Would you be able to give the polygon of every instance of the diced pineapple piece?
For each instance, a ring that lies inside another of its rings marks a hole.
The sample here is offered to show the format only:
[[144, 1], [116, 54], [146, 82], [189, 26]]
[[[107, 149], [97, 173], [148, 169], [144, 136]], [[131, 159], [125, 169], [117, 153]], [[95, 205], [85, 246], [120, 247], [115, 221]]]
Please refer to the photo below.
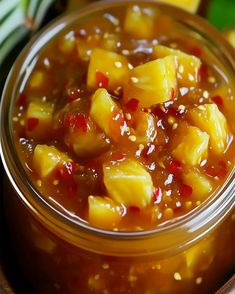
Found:
[[46, 81], [46, 77], [44, 72], [39, 70], [35, 71], [32, 75], [30, 79], [29, 84], [32, 89], [38, 89], [42, 87], [43, 87], [43, 86]]
[[35, 148], [34, 150], [33, 157], [33, 162], [35, 169], [37, 172], [41, 177], [45, 177], [49, 175], [57, 166], [61, 164], [61, 165], [67, 162], [72, 161], [65, 153], [60, 152], [57, 148], [53, 146], [43, 145], [38, 144]]
[[136, 126], [134, 129], [134, 133], [133, 133], [136, 137], [136, 141], [134, 141], [138, 144], [142, 144], [146, 145], [148, 143], [153, 141], [156, 135], [156, 126], [154, 118], [151, 114], [140, 111], [141, 112], [136, 113], [134, 117], [135, 122]]
[[130, 75], [129, 82], [124, 88], [124, 99], [127, 101], [134, 97], [140, 101], [140, 107], [151, 107], [152, 105], [167, 101], [172, 99], [172, 94], [174, 95], [176, 92], [176, 68], [177, 64], [176, 61], [176, 57], [172, 56], [168, 56], [161, 59], [154, 60], [138, 66], [134, 68], [130, 71]]
[[99, 87], [99, 81], [97, 81], [97, 72], [101, 73], [108, 78], [108, 82], [107, 89], [110, 90], [114, 90], [118, 87], [123, 85], [128, 80], [129, 72], [128, 63], [127, 59], [123, 56], [114, 52], [109, 51], [97, 48], [95, 48], [92, 52], [88, 69], [87, 82], [88, 87], [95, 89]]
[[103, 164], [104, 179], [104, 183], [107, 190], [111, 198], [118, 202], [118, 203], [123, 204], [127, 207], [133, 206], [143, 208], [150, 204], [152, 199], [153, 189], [153, 185], [152, 180], [150, 175], [141, 164], [134, 160], [128, 159], [114, 165], [112, 164]]
[[200, 59], [192, 55], [187, 54], [179, 50], [173, 49], [165, 46], [159, 45], [155, 45], [153, 48], [153, 53], [154, 57], [158, 58], [162, 58], [170, 55], [175, 56], [177, 56], [178, 62], [178, 66], [177, 75], [179, 84], [186, 87], [195, 86], [199, 80], [199, 71], [201, 64], [201, 63]]
[[124, 23], [124, 30], [130, 34], [137, 38], [149, 38], [153, 35], [154, 31], [155, 11], [151, 8], [143, 8], [137, 5], [133, 5], [128, 7]]
[[37, 138], [43, 138], [49, 131], [51, 127], [52, 120], [52, 116], [54, 109], [54, 105], [40, 101], [33, 101], [29, 103], [28, 108], [26, 114], [26, 119], [27, 133], [30, 137]]
[[205, 176], [198, 172], [192, 170], [183, 174], [183, 179], [184, 183], [192, 187], [193, 193], [192, 192], [192, 197], [196, 200], [202, 201], [205, 200], [205, 199], [211, 191], [212, 189], [212, 185], [209, 179]]
[[108, 148], [109, 144], [109, 142], [106, 137], [104, 133], [99, 131], [92, 120], [88, 118], [86, 122], [87, 126], [87, 131], [77, 129], [68, 130], [68, 131], [65, 137], [65, 141], [66, 145], [67, 145], [73, 149], [77, 156], [82, 157], [92, 156], [97, 155], [104, 151]]
[[192, 123], [193, 124], [209, 134], [210, 138], [210, 147], [216, 154], [220, 154], [224, 152], [227, 146], [227, 142], [229, 133], [227, 124], [226, 119], [222, 113], [218, 108], [216, 104], [205, 104], [192, 109], [189, 111], [188, 116]]
[[177, 138], [180, 142], [174, 149], [172, 152], [172, 156], [185, 164], [188, 164], [194, 166], [200, 164], [201, 160], [207, 157], [207, 156], [209, 137], [207, 133], [203, 132], [198, 128], [196, 127], [190, 126], [186, 128], [184, 133], [180, 134], [178, 138]]
[[88, 198], [89, 209], [88, 216], [89, 223], [94, 226], [97, 227], [105, 229], [111, 229], [118, 225], [118, 224], [121, 220], [124, 213], [124, 207], [118, 203], [108, 197], [90, 196]]
[[90, 116], [105, 133], [107, 135], [114, 140], [117, 141], [121, 134], [121, 127], [124, 123], [123, 114], [120, 108], [119, 107], [113, 100], [109, 94], [106, 89], [100, 88], [102, 89], [97, 89], [92, 98], [90, 113]]
[[115, 34], [106, 33], [106, 35], [105, 33], [101, 42], [100, 47], [106, 50], [112, 51], [116, 51], [118, 47], [118, 43], [120, 40], [120, 39], [119, 35]]
[[200, 0], [162, 0], [162, 2], [168, 3], [179, 7], [192, 13], [195, 13], [197, 10], [199, 6], [200, 2]]
[[214, 239], [211, 238], [200, 241], [200, 242], [184, 252], [185, 256], [186, 264], [188, 270], [192, 270], [197, 268], [198, 271], [206, 270], [209, 266], [213, 260], [214, 256], [213, 247], [213, 240]]

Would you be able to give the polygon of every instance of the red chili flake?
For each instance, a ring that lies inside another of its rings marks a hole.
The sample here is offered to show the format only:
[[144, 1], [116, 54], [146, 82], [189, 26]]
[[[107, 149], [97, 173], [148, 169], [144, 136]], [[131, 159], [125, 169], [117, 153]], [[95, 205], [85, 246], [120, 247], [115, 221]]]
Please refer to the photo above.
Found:
[[202, 63], [199, 69], [199, 76], [200, 76], [202, 80], [207, 78], [208, 74], [208, 69], [207, 65], [203, 63], [203, 65]]
[[79, 129], [83, 131], [83, 132], [87, 132], [87, 120], [84, 114], [79, 113], [77, 114], [72, 114], [68, 113], [66, 116], [66, 124], [67, 126], [75, 129]]
[[68, 173], [68, 174], [72, 175], [78, 171], [78, 164], [74, 162], [66, 162], [64, 165], [65, 168]]
[[153, 144], [148, 145], [143, 151], [142, 150], [141, 156], [145, 158], [148, 158], [149, 155], [154, 152], [155, 148], [155, 145]]
[[121, 161], [125, 159], [126, 155], [125, 153], [120, 152], [116, 151], [118, 152], [113, 152], [111, 155], [111, 161]]
[[138, 109], [139, 101], [138, 99], [133, 98], [129, 100], [126, 104], [126, 110], [129, 112], [134, 112]]
[[180, 187], [179, 192], [181, 196], [187, 197], [191, 196], [193, 191], [192, 187], [185, 184], [182, 184]]
[[168, 172], [175, 174], [173, 173], [179, 173], [183, 171], [183, 168], [181, 162], [177, 160], [172, 160], [169, 164], [167, 168]]
[[36, 128], [39, 122], [39, 119], [37, 118], [29, 118], [27, 121], [27, 130], [31, 132]]
[[191, 48], [190, 53], [191, 54], [197, 57], [201, 57], [202, 53], [202, 49], [199, 47], [195, 46]]
[[155, 204], [159, 204], [161, 202], [162, 196], [162, 191], [160, 187], [158, 187], [154, 189], [153, 194], [153, 200]]
[[21, 107], [25, 106], [27, 101], [26, 96], [24, 93], [20, 93], [19, 97], [16, 103], [18, 107], [23, 106]]
[[219, 107], [223, 107], [223, 100], [221, 96], [220, 95], [216, 95], [212, 97], [211, 100]]
[[110, 129], [110, 135], [113, 140], [116, 141], [118, 140], [121, 134], [121, 127], [124, 126], [125, 121], [124, 118], [123, 114], [121, 110], [115, 111], [114, 111], [112, 115], [111, 120], [109, 123]]
[[173, 101], [175, 97], [175, 89], [173, 88], [172, 87], [170, 95], [170, 99], [168, 100]]
[[68, 97], [70, 101], [73, 101], [79, 98], [80, 90], [79, 88], [72, 88], [68, 90]]
[[217, 166], [211, 165], [213, 166], [206, 166], [205, 169], [206, 174], [211, 177], [218, 177], [216, 178], [222, 179], [226, 176], [228, 171], [227, 172], [227, 167], [225, 162], [224, 161], [220, 161]]
[[183, 116], [184, 112], [183, 112], [177, 108], [171, 107], [169, 107], [167, 113], [168, 114], [171, 116], [178, 118], [181, 118]]
[[135, 206], [130, 206], [129, 209], [130, 212], [133, 213], [139, 213], [140, 212], [140, 208]]
[[96, 84], [98, 88], [105, 88], [107, 89], [109, 83], [109, 79], [106, 75], [101, 72], [97, 71], [96, 74]]

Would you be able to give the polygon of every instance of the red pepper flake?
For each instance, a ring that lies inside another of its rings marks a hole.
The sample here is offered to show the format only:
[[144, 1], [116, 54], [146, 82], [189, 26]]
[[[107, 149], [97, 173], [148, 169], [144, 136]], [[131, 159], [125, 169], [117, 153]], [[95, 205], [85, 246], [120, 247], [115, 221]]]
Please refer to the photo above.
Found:
[[66, 124], [67, 126], [78, 130], [82, 130], [83, 132], [87, 132], [87, 128], [88, 128], [87, 124], [87, 120], [84, 114], [78, 113], [79, 114], [74, 114], [68, 113], [66, 116]]
[[217, 178], [222, 179], [226, 177], [228, 170], [227, 172], [227, 167], [225, 162], [223, 161], [219, 161], [219, 162], [217, 166], [211, 165], [213, 166], [207, 166], [205, 167], [205, 171], [207, 175], [214, 178], [217, 177]]
[[179, 191], [180, 195], [184, 197], [188, 197], [192, 195], [193, 190], [192, 187], [185, 184], [182, 184], [180, 187]]
[[24, 107], [26, 104], [27, 98], [26, 100], [26, 95], [24, 93], [20, 93], [19, 97], [16, 103], [18, 107]]
[[190, 53], [191, 54], [195, 56], [200, 58], [202, 55], [202, 49], [199, 47], [195, 46], [191, 48]]
[[159, 204], [161, 202], [162, 196], [162, 191], [160, 187], [158, 187], [154, 189], [153, 194], [153, 200], [155, 204]]
[[39, 119], [37, 118], [29, 118], [27, 121], [27, 130], [31, 132], [36, 128], [39, 123]]
[[203, 63], [203, 65], [202, 63], [199, 69], [199, 75], [201, 79], [202, 80], [206, 79], [208, 75], [208, 69], [207, 65]]
[[133, 213], [140, 213], [140, 208], [135, 206], [130, 206], [129, 209], [130, 212]]
[[80, 89], [78, 88], [72, 88], [68, 90], [68, 97], [70, 101], [73, 101], [79, 98], [80, 94]]
[[223, 107], [223, 100], [221, 96], [220, 95], [216, 95], [212, 97], [211, 100], [219, 107]]
[[145, 158], [148, 158], [149, 155], [155, 151], [155, 145], [153, 144], [148, 145], [143, 151], [142, 150], [141, 156]]
[[172, 87], [170, 95], [170, 99], [168, 100], [173, 101], [175, 97], [175, 89], [173, 88]]
[[109, 82], [109, 78], [104, 74], [101, 72], [97, 71], [96, 74], [96, 82], [97, 88], [103, 88], [107, 89], [108, 87]]
[[139, 102], [139, 100], [134, 98], [130, 99], [126, 104], [126, 110], [129, 112], [136, 112], [138, 108]]
[[111, 157], [111, 161], [122, 161], [126, 158], [126, 154], [125, 153], [116, 151], [117, 152], [112, 152]]
[[167, 168], [168, 172], [175, 174], [173, 173], [179, 173], [183, 171], [183, 168], [181, 162], [177, 160], [172, 160], [169, 164]]

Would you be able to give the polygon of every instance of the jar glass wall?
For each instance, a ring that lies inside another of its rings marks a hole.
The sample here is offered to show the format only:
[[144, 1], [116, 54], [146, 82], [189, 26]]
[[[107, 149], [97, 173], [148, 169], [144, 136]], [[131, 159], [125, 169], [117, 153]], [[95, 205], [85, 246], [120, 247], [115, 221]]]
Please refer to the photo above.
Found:
[[[233, 249], [235, 244], [234, 227], [234, 216], [232, 212], [234, 204], [234, 168], [230, 173], [222, 187], [214, 193], [196, 209], [184, 217], [166, 224], [154, 230], [141, 232], [109, 232], [91, 227], [81, 221], [71, 218], [47, 203], [32, 184], [22, 166], [15, 149], [12, 128], [12, 116], [14, 104], [21, 90], [28, 78], [35, 64], [37, 56], [46, 44], [70, 26], [99, 14], [103, 14], [111, 9], [124, 9], [130, 1], [124, 3], [114, 2], [96, 4], [58, 19], [29, 43], [17, 60], [8, 78], [3, 95], [1, 109], [1, 152], [4, 166], [11, 184], [7, 184], [5, 202], [7, 218], [13, 241], [22, 266], [28, 278], [39, 293], [88, 293], [92, 292], [103, 293], [179, 293], [183, 291], [190, 293], [208, 293], [216, 289], [232, 271], [235, 260]], [[234, 53], [215, 30], [198, 17], [169, 6], [151, 2], [145, 2], [155, 7], [159, 12], [175, 19], [180, 25], [186, 29], [190, 37], [198, 40], [209, 53], [210, 61], [223, 71], [228, 79], [235, 80], [234, 68], [235, 69]], [[231, 118], [234, 111], [231, 107], [229, 114]]]

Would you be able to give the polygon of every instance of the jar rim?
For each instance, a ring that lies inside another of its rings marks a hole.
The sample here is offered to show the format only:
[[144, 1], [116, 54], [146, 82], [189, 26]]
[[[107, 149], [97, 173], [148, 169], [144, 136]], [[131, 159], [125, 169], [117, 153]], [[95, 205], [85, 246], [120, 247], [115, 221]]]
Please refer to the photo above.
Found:
[[[138, 4], [153, 5], [157, 7], [161, 10], [175, 19], [180, 19], [200, 34], [213, 42], [228, 61], [232, 68], [235, 78], [235, 54], [232, 47], [220, 36], [219, 32], [208, 23], [197, 15], [193, 15], [176, 7], [151, 0], [143, 1], [128, 0], [124, 2], [116, 0], [102, 1], [87, 6], [82, 9], [58, 17], [50, 23], [29, 42], [18, 57], [9, 74], [4, 88], [1, 103], [1, 137], [0, 152], [5, 170], [11, 183], [23, 202], [29, 209], [36, 216], [46, 225], [55, 229], [60, 237], [64, 238], [63, 233], [67, 232], [75, 245], [77, 244], [77, 238], [81, 238], [83, 243], [79, 242], [79, 246], [87, 248], [88, 243], [93, 239], [92, 251], [100, 250], [102, 245], [98, 246], [100, 239], [105, 239], [111, 246], [113, 241], [121, 243], [118, 249], [112, 248], [112, 254], [118, 254], [117, 250], [123, 248], [123, 255], [128, 251], [128, 255], [136, 251], [125, 250], [125, 246], [131, 242], [139, 242], [140, 247], [137, 246], [138, 253], [142, 252], [153, 251], [156, 246], [149, 243], [151, 248], [146, 251], [146, 239], [152, 240], [156, 237], [163, 240], [169, 234], [177, 236], [180, 231], [190, 233], [194, 236], [194, 240], [205, 235], [210, 230], [217, 225], [221, 218], [228, 214], [234, 204], [235, 168], [233, 168], [226, 180], [220, 189], [214, 193], [199, 206], [188, 214], [168, 222], [168, 224], [159, 225], [156, 229], [134, 232], [108, 231], [92, 227], [84, 222], [72, 219], [57, 210], [44, 199], [32, 184], [23, 169], [14, 146], [10, 126], [10, 115], [8, 111], [11, 100], [9, 97], [15, 97], [20, 76], [25, 72], [27, 67], [46, 42], [64, 29], [68, 24], [70, 25], [76, 21], [78, 17], [81, 19], [88, 15], [104, 11], [109, 8], [125, 6], [133, 3]], [[182, 235], [180, 240], [187, 244], [191, 243], [191, 238]], [[178, 239], [169, 243], [169, 248], [174, 248]], [[202, 221], [206, 218], [207, 222], [202, 227]], [[17, 83], [14, 77], [17, 76]], [[99, 249], [95, 248], [96, 245]]]

